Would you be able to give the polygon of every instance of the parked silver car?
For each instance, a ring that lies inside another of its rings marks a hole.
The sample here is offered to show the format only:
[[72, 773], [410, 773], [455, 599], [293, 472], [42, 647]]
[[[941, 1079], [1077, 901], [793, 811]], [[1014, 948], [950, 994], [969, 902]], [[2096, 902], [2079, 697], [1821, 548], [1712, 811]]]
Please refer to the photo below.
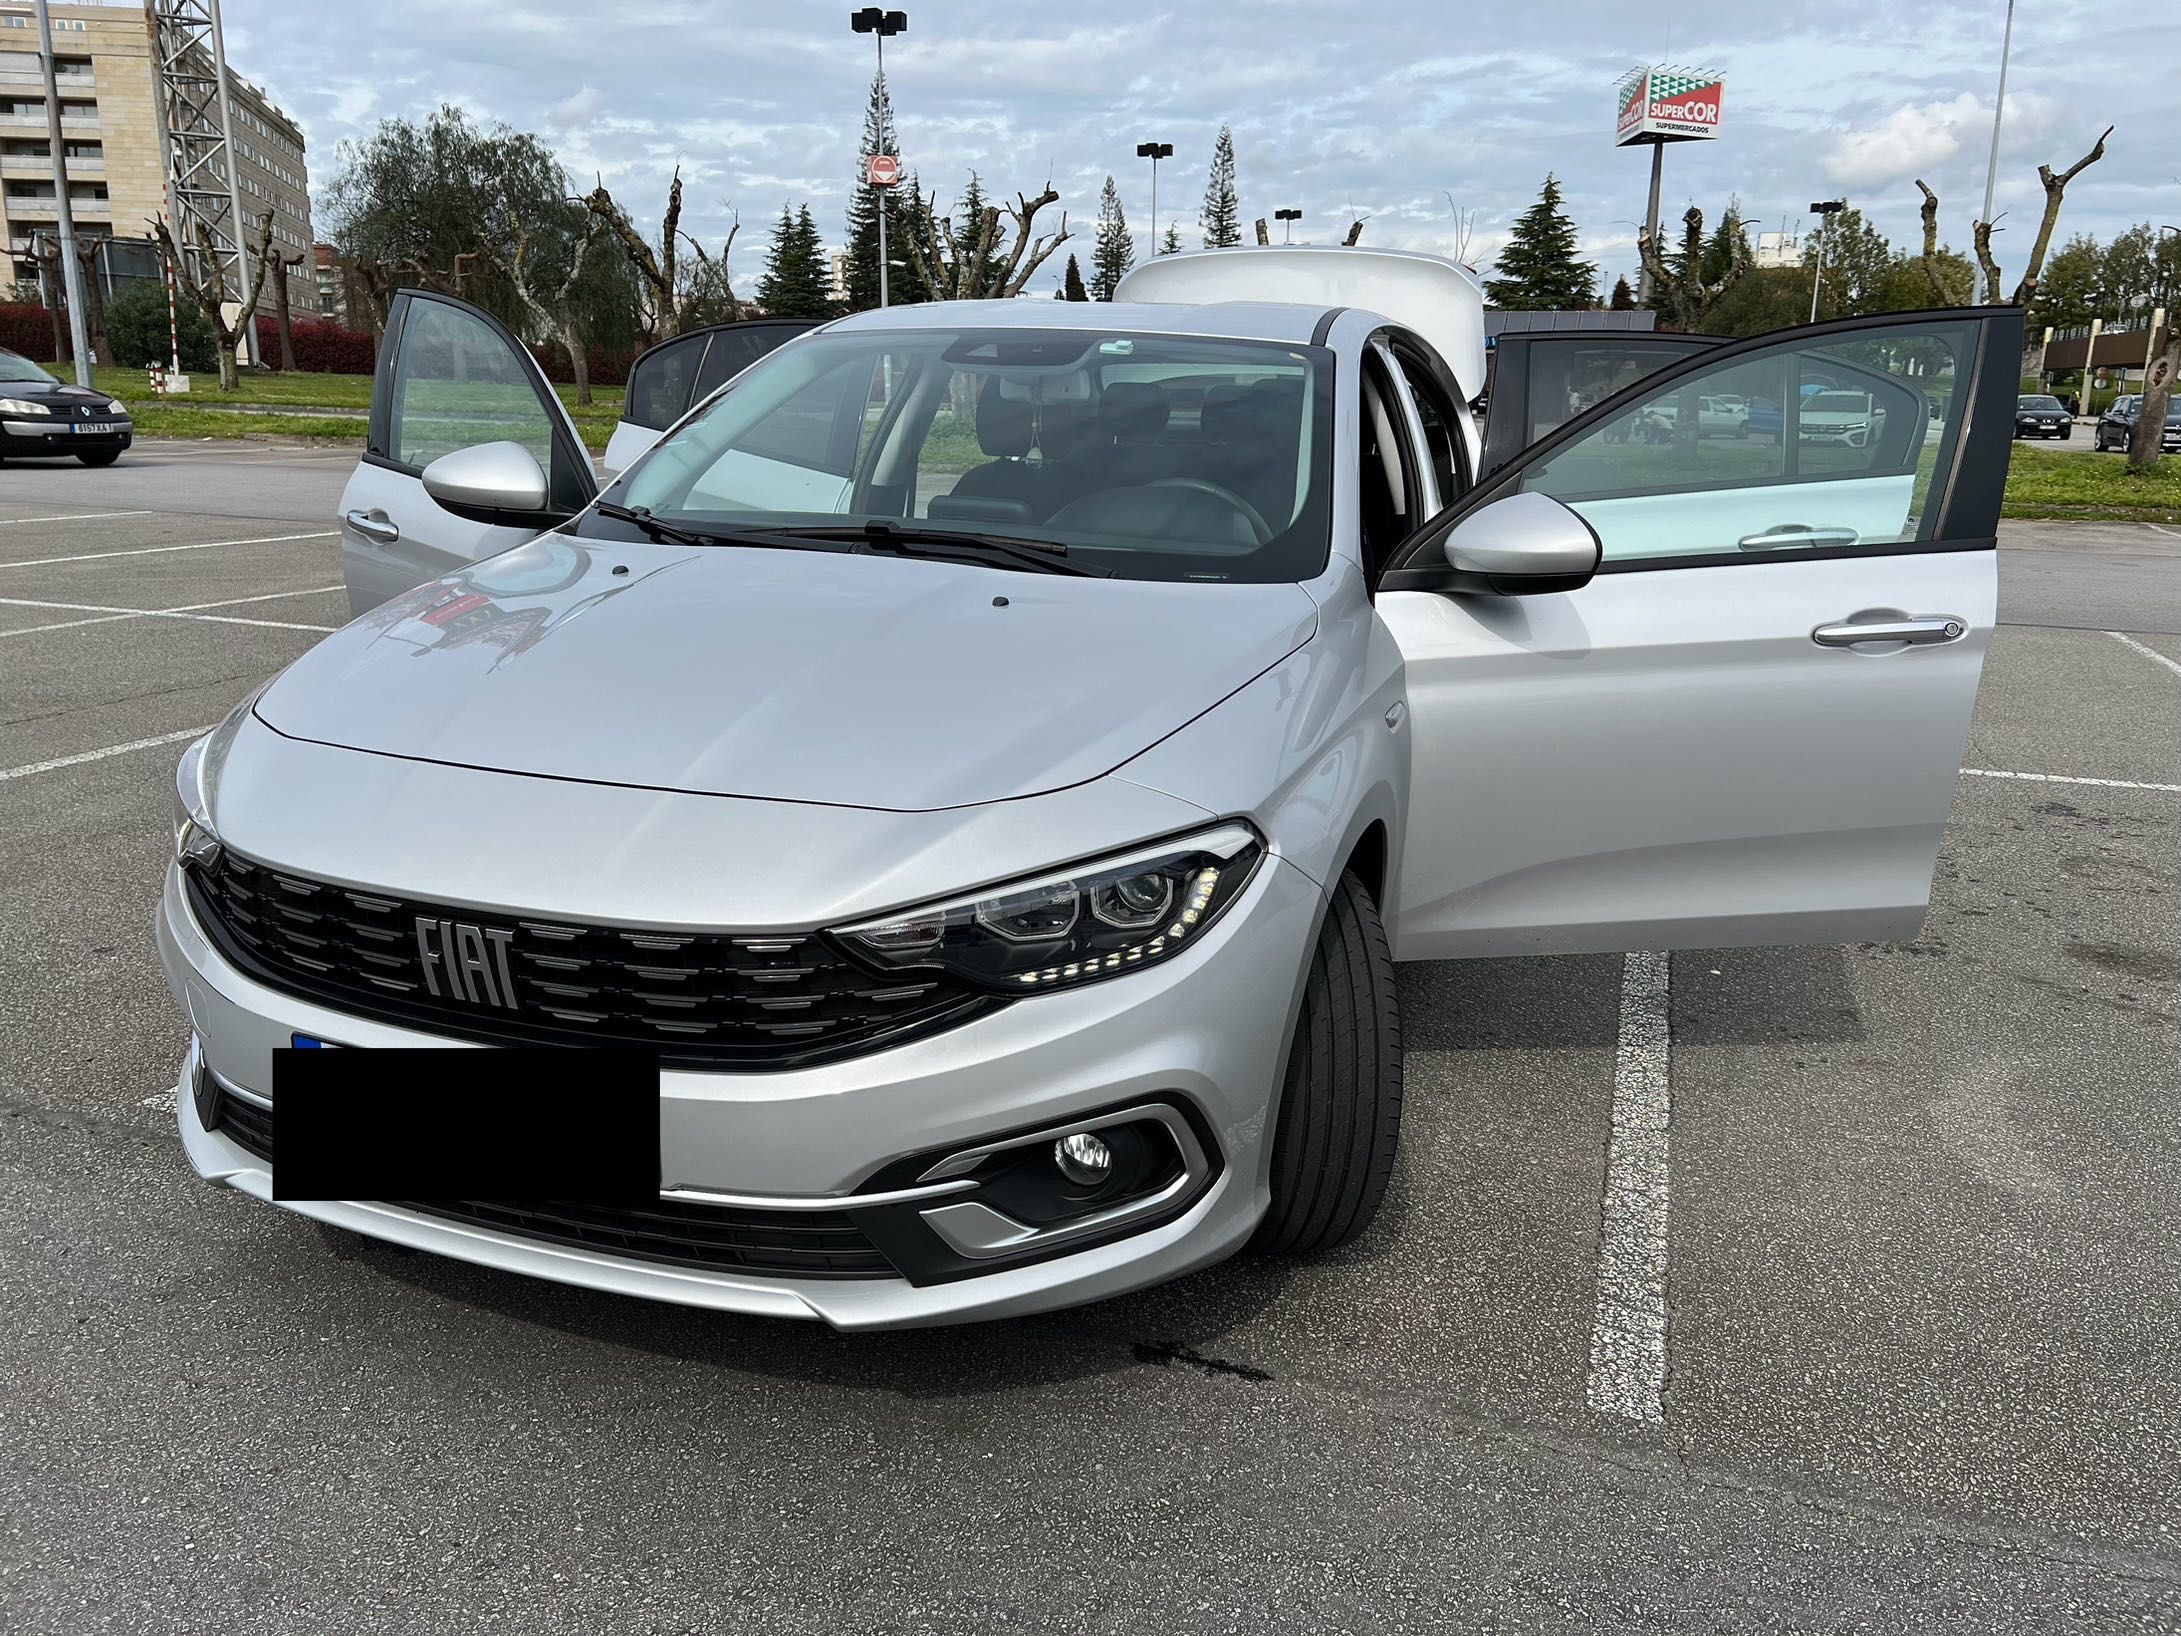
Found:
[[[1028, 1312], [1165, 1280], [1243, 1248], [1322, 1251], [1370, 1221], [1393, 1168], [1403, 1089], [1394, 960], [1901, 937], [1919, 927], [1995, 608], [1994, 543], [2022, 321], [2006, 308], [1888, 315], [1687, 350], [1490, 470], [1465, 404], [1483, 385], [1481, 301], [1466, 270], [1394, 252], [1258, 249], [1159, 259], [1111, 304], [951, 303], [861, 314], [791, 340], [712, 396], [600, 494], [568, 418], [512, 336], [457, 300], [409, 291], [391, 312], [367, 454], [342, 503], [354, 622], [296, 662], [183, 758], [158, 941], [193, 1030], [179, 1098], [181, 1140], [199, 1173], [271, 1199], [274, 1053], [290, 1045], [639, 1044], [659, 1053], [659, 1200], [643, 1209], [532, 1201], [282, 1202], [321, 1221], [505, 1269], [704, 1306], [879, 1327]], [[1893, 409], [1860, 447], [1608, 437], [1663, 387], [1788, 402], [1812, 379]], [[1949, 405], [1934, 463], [1920, 469], [1928, 390]], [[1527, 416], [1525, 383], [1502, 377], [1491, 413]], [[1546, 379], [1555, 337], [1536, 337], [1527, 373]]]

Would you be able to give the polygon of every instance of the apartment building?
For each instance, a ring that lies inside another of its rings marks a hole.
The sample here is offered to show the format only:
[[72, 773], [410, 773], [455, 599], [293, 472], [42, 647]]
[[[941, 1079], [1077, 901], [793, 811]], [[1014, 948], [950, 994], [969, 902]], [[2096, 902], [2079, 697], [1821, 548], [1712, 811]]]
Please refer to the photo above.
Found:
[[[164, 211], [164, 168], [158, 133], [155, 75], [147, 15], [143, 4], [58, 0], [50, 7], [69, 199], [78, 235], [130, 239], [153, 237], [152, 223]], [[36, 282], [33, 235], [56, 227], [57, 211], [35, 16], [25, 5], [0, 0], [0, 214], [16, 282]], [[264, 92], [234, 72], [230, 63], [233, 164], [250, 241], [265, 210], [274, 212], [274, 249], [285, 258], [303, 257], [288, 273], [291, 307], [309, 313], [318, 303], [303, 132]], [[274, 310], [270, 279], [259, 301], [262, 312]]]

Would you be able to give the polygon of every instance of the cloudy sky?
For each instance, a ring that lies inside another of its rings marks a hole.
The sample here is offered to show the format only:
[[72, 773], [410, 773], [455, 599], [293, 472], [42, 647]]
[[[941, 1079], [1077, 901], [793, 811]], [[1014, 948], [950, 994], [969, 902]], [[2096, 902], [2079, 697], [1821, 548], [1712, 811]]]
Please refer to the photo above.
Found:
[[[1234, 126], [1244, 222], [1287, 205], [1303, 209], [1302, 239], [1336, 240], [1352, 214], [1369, 217], [1364, 242], [1453, 253], [1464, 247], [1484, 267], [1549, 169], [1561, 177], [1586, 248], [1611, 275], [1631, 271], [1647, 176], [1645, 150], [1612, 147], [1612, 83], [1634, 63], [1657, 60], [1722, 70], [1728, 80], [1722, 137], [1668, 149], [1664, 200], [1669, 219], [1695, 201], [1712, 217], [1732, 194], [1759, 225], [1799, 227], [1808, 201], [1842, 192], [1903, 244], [1917, 235], [1915, 176], [1939, 189], [1945, 237], [1965, 250], [1983, 184], [2005, 0], [1536, 0], [1490, 7], [1452, 0], [1101, 0], [909, 0], [911, 28], [887, 53], [906, 163], [951, 198], [974, 168], [990, 190], [1037, 190], [1049, 177], [1086, 236], [1103, 176], [1113, 171], [1141, 239], [1151, 204], [1139, 139], [1171, 140], [1177, 152], [1161, 166], [1159, 208], [1191, 244], [1216, 129]], [[302, 121], [321, 189], [342, 142], [445, 101], [544, 135], [580, 182], [599, 174], [641, 219], [654, 219], [676, 162], [688, 183], [686, 224], [716, 245], [735, 209], [749, 225], [734, 257], [743, 289], [760, 271], [764, 224], [787, 202], [809, 201], [829, 239], [838, 242], [873, 59], [872, 39], [849, 32], [847, 0], [341, 0], [224, 0], [231, 59]], [[2137, 221], [2181, 221], [2181, 3], [2024, 5], [2017, 16], [1999, 173], [2000, 255], [2012, 282], [2042, 205], [2035, 165], [2072, 163], [2108, 122], [2118, 126], [2107, 156], [2071, 189], [2061, 227], [2107, 236]]]

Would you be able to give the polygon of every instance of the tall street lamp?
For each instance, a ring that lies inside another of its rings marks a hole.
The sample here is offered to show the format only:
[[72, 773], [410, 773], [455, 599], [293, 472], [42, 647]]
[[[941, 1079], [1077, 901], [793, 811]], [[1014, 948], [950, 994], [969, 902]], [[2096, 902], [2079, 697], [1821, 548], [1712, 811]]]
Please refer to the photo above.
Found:
[[[895, 185], [899, 175], [898, 155], [872, 155], [865, 183], [877, 192], [879, 239], [879, 307], [886, 308], [889, 300], [889, 281], [888, 220], [890, 204], [885, 190]], [[881, 107], [889, 107], [884, 80], [883, 47], [885, 38], [906, 31], [908, 20], [905, 11], [866, 7], [851, 13], [851, 29], [857, 33], [871, 33], [877, 38], [877, 82]], [[877, 162], [882, 157], [893, 162], [884, 171], [884, 180]]]
[[1291, 244], [1292, 223], [1301, 219], [1302, 213], [1299, 208], [1281, 208], [1274, 212], [1275, 218], [1283, 223], [1283, 244]]
[[1846, 208], [1846, 202], [1843, 198], [1827, 201], [1813, 201], [1808, 208], [1820, 217], [1820, 229], [1817, 255], [1814, 270], [1809, 322], [1816, 323], [1825, 244], [1824, 229], [1831, 218]]
[[1988, 161], [1982, 220], [1989, 223], [1992, 218], [1996, 172], [2009, 55], [2011, 51], [2011, 34], [2015, 5], [2014, 0], [2008, 0], [2003, 38], [1998, 90], [1994, 113], [1992, 137]]
[[1158, 215], [1156, 201], [1157, 161], [1174, 153], [1173, 144], [1146, 141], [1138, 144], [1136, 150], [1137, 156], [1150, 158], [1151, 164], [1151, 217], [1150, 256], [1155, 257], [1158, 253]]

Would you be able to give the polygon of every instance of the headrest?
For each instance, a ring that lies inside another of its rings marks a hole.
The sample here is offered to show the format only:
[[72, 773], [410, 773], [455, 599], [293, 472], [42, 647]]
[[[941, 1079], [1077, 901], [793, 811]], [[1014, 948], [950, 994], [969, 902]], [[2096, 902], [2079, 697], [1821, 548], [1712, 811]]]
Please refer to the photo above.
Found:
[[1166, 426], [1171, 411], [1165, 393], [1151, 383], [1123, 382], [1107, 386], [1100, 400], [1098, 412], [1100, 433], [1117, 440], [1148, 442], [1156, 439]]
[[1041, 405], [1038, 421], [1038, 448], [1048, 460], [1073, 460], [1085, 454], [1093, 441], [1095, 433], [1093, 417], [1087, 405], [1049, 402]]
[[1205, 439], [1217, 442], [1236, 442], [1244, 436], [1244, 422], [1251, 414], [1253, 402], [1248, 389], [1239, 385], [1228, 385], [1213, 389], [1205, 395], [1200, 413], [1200, 424]]
[[981, 450], [990, 457], [1022, 457], [1030, 451], [1033, 433], [1033, 409], [1028, 399], [1003, 397], [1000, 378], [995, 377], [988, 380], [981, 389], [976, 408], [976, 430]]

